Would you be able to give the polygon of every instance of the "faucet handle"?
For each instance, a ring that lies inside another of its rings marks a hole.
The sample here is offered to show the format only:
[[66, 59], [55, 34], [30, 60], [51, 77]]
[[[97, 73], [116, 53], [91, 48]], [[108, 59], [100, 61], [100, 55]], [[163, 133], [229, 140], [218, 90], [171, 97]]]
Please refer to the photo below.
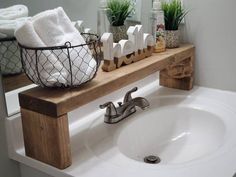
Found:
[[116, 116], [117, 115], [117, 111], [115, 105], [111, 102], [106, 102], [108, 103], [103, 103], [105, 104], [98, 106], [102, 109], [105, 109], [106, 107], [106, 116]]
[[112, 105], [114, 103], [110, 102], [106, 102], [108, 103], [105, 103], [99, 106], [101, 108], [99, 109], [104, 109]]
[[134, 87], [134, 88], [127, 92], [125, 95], [123, 102], [124, 103], [131, 101], [132, 99], [131, 95], [132, 93], [137, 91], [138, 89], [138, 87]]

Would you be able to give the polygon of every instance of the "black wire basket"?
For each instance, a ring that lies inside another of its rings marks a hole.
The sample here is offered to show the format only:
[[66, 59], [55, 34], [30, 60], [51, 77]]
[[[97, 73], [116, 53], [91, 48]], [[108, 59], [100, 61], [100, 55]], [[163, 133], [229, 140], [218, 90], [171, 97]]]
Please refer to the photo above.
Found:
[[22, 66], [20, 54], [20, 50], [17, 42], [15, 38], [13, 37], [11, 38], [6, 38], [0, 39], [0, 73], [3, 75], [10, 75], [19, 74], [23, 72]]
[[95, 34], [83, 33], [82, 35], [87, 43], [75, 46], [72, 46], [70, 42], [66, 42], [64, 46], [45, 47], [35, 48], [27, 47], [19, 44], [20, 48], [21, 58], [23, 68], [26, 74], [32, 82], [43, 87], [61, 87], [65, 88], [68, 87], [72, 88], [74, 87], [78, 87], [90, 81], [95, 77], [99, 67], [102, 58], [101, 45], [99, 37]]

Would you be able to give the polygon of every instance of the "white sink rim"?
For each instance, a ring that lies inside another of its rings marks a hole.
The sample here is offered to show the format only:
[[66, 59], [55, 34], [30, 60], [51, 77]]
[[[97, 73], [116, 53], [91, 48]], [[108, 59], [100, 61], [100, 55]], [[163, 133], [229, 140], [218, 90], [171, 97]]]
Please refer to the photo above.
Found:
[[[232, 130], [235, 134], [236, 132], [236, 131], [233, 126], [232, 121], [233, 120], [228, 118], [227, 120], [224, 120], [225, 126], [227, 127], [225, 135], [225, 141], [226, 143], [220, 147], [215, 151], [213, 153], [209, 154], [202, 158], [198, 158], [191, 161], [177, 164], [160, 164], [156, 165], [141, 163], [135, 160], [129, 158], [124, 155], [123, 154], [124, 158], [125, 159], [131, 163], [127, 163], [129, 164], [118, 163], [116, 161], [110, 162], [108, 163], [113, 163], [113, 165], [123, 167], [127, 165], [131, 166], [130, 167], [130, 168], [137, 169], [137, 167], [141, 167], [145, 169], [151, 169], [156, 170], [161, 168], [165, 169], [166, 168], [184, 168], [187, 166], [197, 165], [213, 159], [223, 154], [230, 149], [231, 149], [236, 146], [236, 140], [234, 143], [233, 141]], [[236, 116], [236, 112], [230, 107], [224, 104], [213, 99], [211, 99], [200, 97], [188, 96], [173, 95], [169, 96], [160, 96], [156, 99], [175, 98], [173, 97], [180, 98], [190, 99], [197, 100], [206, 100], [213, 105], [221, 109], [215, 109], [218, 111], [225, 111], [224, 113], [230, 114], [234, 116]], [[87, 137], [85, 141], [86, 146], [88, 150], [92, 153], [100, 160], [105, 162], [106, 164], [106, 159], [104, 159], [96, 154], [89, 143], [89, 138]], [[94, 123], [98, 121], [103, 122], [103, 116], [100, 116], [100, 118], [97, 118], [90, 124], [87, 135], [89, 133]], [[109, 125], [110, 126], [118, 127], [118, 128], [119, 130], [123, 129], [118, 126], [122, 127], [122, 125], [120, 125], [125, 123], [123, 121], [121, 124]], [[119, 136], [119, 132], [118, 130], [116, 134], [115, 132], [114, 138], [115, 140]], [[205, 109], [199, 105], [200, 106], [195, 106], [194, 109]], [[135, 118], [137, 115], [133, 115], [135, 120]], [[236, 125], [236, 120], [233, 121]], [[211, 109], [213, 108], [211, 107], [207, 107]]]

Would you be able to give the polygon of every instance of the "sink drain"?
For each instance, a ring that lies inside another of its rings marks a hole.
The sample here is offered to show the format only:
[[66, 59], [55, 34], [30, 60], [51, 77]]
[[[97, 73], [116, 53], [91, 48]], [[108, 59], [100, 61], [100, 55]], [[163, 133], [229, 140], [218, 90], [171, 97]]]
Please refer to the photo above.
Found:
[[151, 156], [147, 156], [144, 158], [144, 162], [146, 163], [153, 164], [157, 164], [161, 162], [161, 160], [158, 156], [150, 155]]

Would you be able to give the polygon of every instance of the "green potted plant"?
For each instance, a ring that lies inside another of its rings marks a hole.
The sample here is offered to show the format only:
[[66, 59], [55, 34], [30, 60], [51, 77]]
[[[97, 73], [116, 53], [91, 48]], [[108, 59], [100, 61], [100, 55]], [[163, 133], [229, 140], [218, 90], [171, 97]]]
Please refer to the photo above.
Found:
[[110, 32], [113, 33], [115, 43], [122, 39], [126, 39], [127, 37], [127, 33], [126, 35], [127, 29], [126, 25], [125, 27], [125, 22], [126, 18], [130, 15], [133, 10], [133, 6], [131, 0], [108, 0], [107, 3], [107, 16], [110, 23]]
[[180, 0], [172, 0], [168, 2], [162, 2], [162, 9], [164, 12], [165, 20], [166, 46], [168, 48], [174, 48], [179, 47], [180, 43], [180, 36], [179, 27], [181, 22], [188, 12], [186, 11], [182, 5]]

